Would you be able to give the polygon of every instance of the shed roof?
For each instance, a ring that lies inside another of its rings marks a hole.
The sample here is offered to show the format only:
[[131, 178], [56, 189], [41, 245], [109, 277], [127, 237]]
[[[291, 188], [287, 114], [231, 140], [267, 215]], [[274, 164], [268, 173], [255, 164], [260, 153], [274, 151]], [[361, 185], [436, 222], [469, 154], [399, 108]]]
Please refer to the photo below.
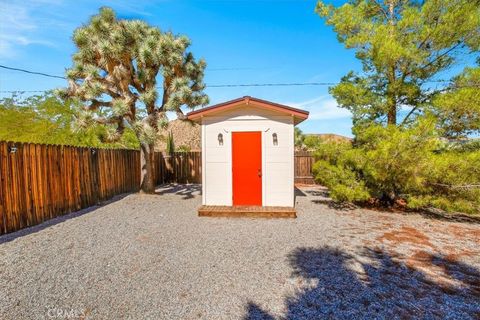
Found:
[[207, 107], [187, 113], [188, 119], [193, 121], [200, 122], [203, 116], [212, 115], [216, 113], [224, 111], [228, 109], [237, 107], [243, 104], [263, 109], [272, 110], [281, 113], [285, 114], [290, 115], [294, 118], [294, 123], [297, 124], [303, 121], [308, 118], [309, 112], [307, 111], [280, 104], [248, 96], [243, 97], [239, 98]]

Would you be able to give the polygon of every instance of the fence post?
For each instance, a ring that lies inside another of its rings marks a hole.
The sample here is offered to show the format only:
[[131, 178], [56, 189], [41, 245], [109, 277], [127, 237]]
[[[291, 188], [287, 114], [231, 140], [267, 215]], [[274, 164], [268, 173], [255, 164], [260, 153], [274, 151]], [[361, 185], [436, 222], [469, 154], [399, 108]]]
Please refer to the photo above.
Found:
[[92, 172], [92, 191], [93, 203], [98, 203], [99, 201], [100, 184], [99, 177], [99, 159], [98, 150], [96, 149], [89, 149], [90, 153], [89, 157], [91, 162]]
[[6, 147], [6, 143], [0, 141], [0, 235], [6, 233], [6, 220], [5, 222], [6, 214], [6, 201], [5, 196], [6, 198], [5, 183], [6, 176], [5, 161], [6, 153], [5, 151]]

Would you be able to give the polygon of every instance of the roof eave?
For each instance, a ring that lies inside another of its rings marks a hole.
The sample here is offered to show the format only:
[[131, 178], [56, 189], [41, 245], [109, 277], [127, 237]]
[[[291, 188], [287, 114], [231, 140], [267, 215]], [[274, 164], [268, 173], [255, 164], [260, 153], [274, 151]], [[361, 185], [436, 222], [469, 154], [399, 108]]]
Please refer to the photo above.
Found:
[[261, 107], [267, 109], [273, 110], [287, 114], [291, 114], [294, 119], [294, 123], [297, 124], [303, 121], [308, 118], [309, 112], [304, 110], [298, 109], [283, 105], [247, 96], [240, 98], [236, 99], [208, 107], [187, 113], [187, 117], [188, 119], [195, 122], [201, 122], [202, 117], [228, 109], [244, 103], [248, 105], [252, 102]]

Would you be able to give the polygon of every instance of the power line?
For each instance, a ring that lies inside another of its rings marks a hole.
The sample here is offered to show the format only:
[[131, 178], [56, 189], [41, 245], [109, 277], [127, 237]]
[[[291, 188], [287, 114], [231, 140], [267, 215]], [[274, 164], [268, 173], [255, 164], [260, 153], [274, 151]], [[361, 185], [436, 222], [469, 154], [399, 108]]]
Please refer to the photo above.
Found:
[[[205, 86], [208, 88], [225, 88], [230, 87], [228, 88], [237, 87], [275, 87], [298, 86], [329, 86], [339, 84], [337, 83], [332, 83], [324, 82], [326, 83], [316, 82], [306, 82], [304, 83], [262, 83], [240, 84], [215, 84]], [[1, 90], [0, 93], [28, 92], [40, 92], [51, 91], [49, 90]], [[161, 88], [160, 86], [156, 88]]]
[[[32, 74], [39, 75], [56, 78], [65, 79], [67, 79], [65, 77], [61, 76], [54, 75], [41, 72], [37, 72], [24, 69], [17, 68], [0, 65], [0, 67], [5, 69], [22, 72]], [[207, 70], [212, 71], [225, 71], [246, 70], [251, 70], [266, 69], [270, 69], [272, 68], [264, 67], [255, 68], [253, 67], [228, 67], [212, 68], [208, 68], [207, 66]]]
[[0, 65], [0, 68], [2, 68], [10, 70], [22, 72], [30, 74], [39, 75], [53, 78], [66, 79], [65, 77], [61, 76], [53, 75], [40, 72], [36, 72], [23, 69], [10, 67], [2, 65]]
[[[320, 82], [307, 82], [303, 83], [261, 83], [239, 84], [219, 84], [207, 85], [207, 87], [214, 88], [237, 87], [257, 87], [290, 86], [323, 86], [334, 85], [337, 83], [329, 82], [322, 83]], [[66, 79], [65, 77], [49, 74], [41, 72], [37, 72], [24, 69], [17, 68], [0, 65], [0, 68], [27, 73], [30, 74], [39, 75], [49, 77], [62, 79]], [[242, 70], [253, 69], [255, 68], [218, 68], [212, 70]], [[22, 91], [23, 92], [43, 92], [40, 90], [34, 90], [26, 91], [18, 90], [16, 91], [10, 90], [6, 91], [0, 91], [2, 93], [9, 93]]]
[[[336, 85], [339, 83], [333, 82], [299, 82], [295, 83], [258, 83], [236, 84], [217, 84], [207, 85], [207, 88], [222, 88], [245, 87], [276, 87], [299, 86], [329, 86]], [[66, 77], [49, 74], [41, 72], [37, 72], [24, 69], [11, 67], [0, 65], [0, 68], [16, 71], [23, 72], [29, 74], [37, 75], [54, 78], [62, 79], [66, 79]], [[51, 91], [49, 90], [4, 90], [0, 92], [1, 93], [30, 92], [40, 92]], [[215, 69], [210, 70], [236, 70], [249, 69], [249, 68], [219, 68]], [[448, 80], [432, 80], [426, 82], [435, 83], [442, 83], [451, 82]], [[250, 68], [251, 70], [256, 68]]]
[[0, 93], [40, 93], [50, 91], [52, 90], [1, 90]]
[[317, 82], [306, 82], [304, 83], [262, 83], [240, 84], [219, 84], [207, 85], [207, 87], [212, 88], [231, 87], [259, 87], [280, 86], [322, 86], [335, 85], [339, 83]]
[[214, 71], [233, 71], [252, 70], [263, 70], [272, 69], [275, 67], [226, 67], [214, 68], [210, 68], [207, 66], [206, 68], [209, 72]]

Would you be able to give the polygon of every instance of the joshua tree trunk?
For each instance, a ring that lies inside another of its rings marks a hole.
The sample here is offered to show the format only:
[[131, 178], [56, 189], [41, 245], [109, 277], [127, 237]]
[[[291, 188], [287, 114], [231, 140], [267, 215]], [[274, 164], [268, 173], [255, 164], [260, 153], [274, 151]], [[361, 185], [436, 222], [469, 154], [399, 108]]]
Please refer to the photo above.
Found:
[[140, 148], [141, 154], [141, 192], [146, 193], [150, 193], [150, 194], [155, 192], [155, 187], [154, 164], [154, 145], [150, 144], [142, 143]]

